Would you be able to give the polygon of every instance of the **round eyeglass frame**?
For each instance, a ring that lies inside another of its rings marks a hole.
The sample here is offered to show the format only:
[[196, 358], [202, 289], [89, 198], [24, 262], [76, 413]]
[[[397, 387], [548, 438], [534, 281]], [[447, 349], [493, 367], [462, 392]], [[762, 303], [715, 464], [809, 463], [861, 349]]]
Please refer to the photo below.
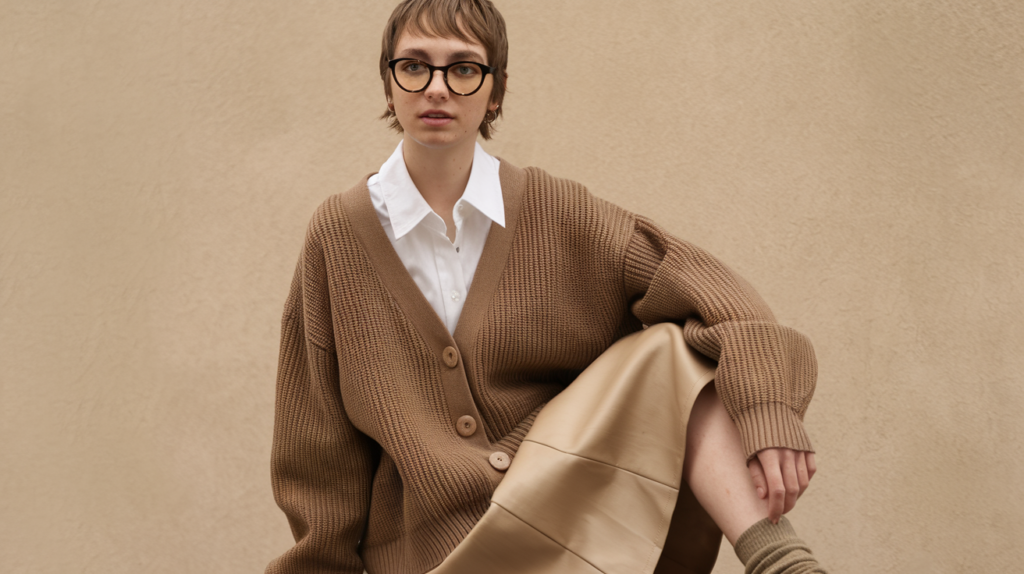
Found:
[[[496, 68], [475, 62], [471, 61], [462, 61], [454, 62], [445, 66], [435, 66], [416, 58], [399, 58], [390, 60], [388, 64], [396, 85], [404, 91], [411, 93], [417, 93], [425, 91], [432, 81], [435, 71], [442, 71], [443, 80], [447, 89], [453, 94], [463, 96], [469, 96], [476, 93], [482, 87], [487, 74], [495, 74]], [[457, 92], [450, 85], [448, 81], [448, 70], [452, 67], [460, 64], [472, 64], [479, 67], [482, 71], [480, 83], [475, 90], [465, 93]], [[410, 90], [401, 85], [397, 77], [397, 74], [395, 69], [397, 64], [404, 61], [415, 61], [420, 63], [429, 69], [429, 78], [426, 84], [421, 88], [417, 90]]]

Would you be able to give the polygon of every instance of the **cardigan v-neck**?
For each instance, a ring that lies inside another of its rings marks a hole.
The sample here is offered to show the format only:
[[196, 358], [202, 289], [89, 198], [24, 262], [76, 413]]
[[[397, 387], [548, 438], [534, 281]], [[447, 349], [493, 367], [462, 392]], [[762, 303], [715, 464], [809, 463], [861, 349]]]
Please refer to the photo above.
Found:
[[343, 195], [343, 200], [357, 237], [389, 292], [424, 337], [442, 350], [456, 341], [460, 349], [469, 349], [473, 335], [480, 326], [486, 306], [497, 284], [511, 248], [526, 180], [526, 171], [501, 160], [499, 169], [505, 213], [505, 225], [492, 224], [460, 318], [453, 333], [449, 334], [445, 326], [408, 273], [392, 246], [375, 213], [366, 184], [371, 174], [364, 177], [362, 183]]
[[[435, 212], [424, 198], [409, 174], [404, 158], [404, 144], [400, 141], [395, 150], [375, 175], [370, 176], [367, 184], [377, 217], [394, 249], [416, 284], [450, 332], [454, 333], [493, 222], [505, 227], [505, 210], [499, 175], [500, 161], [486, 152], [479, 143], [475, 144], [472, 166], [464, 189], [451, 210], [453, 229], [449, 229], [440, 214]], [[447, 235], [452, 232], [456, 233], [454, 239]]]

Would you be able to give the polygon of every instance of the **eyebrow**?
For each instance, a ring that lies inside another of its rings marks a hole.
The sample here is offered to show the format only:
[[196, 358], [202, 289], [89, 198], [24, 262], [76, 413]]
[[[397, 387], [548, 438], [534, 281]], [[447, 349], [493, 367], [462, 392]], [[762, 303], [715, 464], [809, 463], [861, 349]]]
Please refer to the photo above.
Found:
[[[475, 61], [480, 58], [480, 54], [472, 51], [463, 50], [448, 54], [449, 60], [451, 62], [463, 61], [470, 60]], [[403, 57], [410, 57], [425, 61], [429, 61], [429, 55], [423, 50], [413, 48], [404, 50], [399, 54]]]

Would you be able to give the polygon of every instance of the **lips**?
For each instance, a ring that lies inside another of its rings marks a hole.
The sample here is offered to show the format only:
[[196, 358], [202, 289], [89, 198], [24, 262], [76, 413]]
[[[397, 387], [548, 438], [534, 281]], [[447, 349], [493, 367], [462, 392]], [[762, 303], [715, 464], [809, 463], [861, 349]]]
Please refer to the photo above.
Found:
[[451, 115], [441, 110], [429, 110], [420, 115], [421, 120], [427, 125], [436, 127], [445, 125], [451, 122], [453, 119]]

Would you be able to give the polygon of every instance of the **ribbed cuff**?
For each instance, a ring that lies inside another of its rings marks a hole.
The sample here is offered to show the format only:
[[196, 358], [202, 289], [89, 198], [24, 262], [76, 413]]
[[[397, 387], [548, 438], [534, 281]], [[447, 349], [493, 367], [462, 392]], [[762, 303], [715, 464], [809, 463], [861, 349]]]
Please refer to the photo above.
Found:
[[786, 517], [782, 516], [777, 524], [772, 524], [770, 520], [766, 518], [756, 523], [741, 534], [734, 547], [735, 552], [744, 565], [763, 547], [776, 543], [797, 539], [796, 532]]
[[814, 451], [800, 418], [794, 410], [782, 403], [762, 403], [740, 413], [734, 421], [740, 432], [743, 448], [748, 459], [761, 450], [768, 448], [788, 448], [799, 451]]
[[798, 537], [789, 521], [783, 515], [777, 524], [773, 524], [766, 518], [754, 524], [741, 535], [734, 546], [735, 553], [745, 567], [745, 574], [827, 574], [811, 553], [809, 547]]

